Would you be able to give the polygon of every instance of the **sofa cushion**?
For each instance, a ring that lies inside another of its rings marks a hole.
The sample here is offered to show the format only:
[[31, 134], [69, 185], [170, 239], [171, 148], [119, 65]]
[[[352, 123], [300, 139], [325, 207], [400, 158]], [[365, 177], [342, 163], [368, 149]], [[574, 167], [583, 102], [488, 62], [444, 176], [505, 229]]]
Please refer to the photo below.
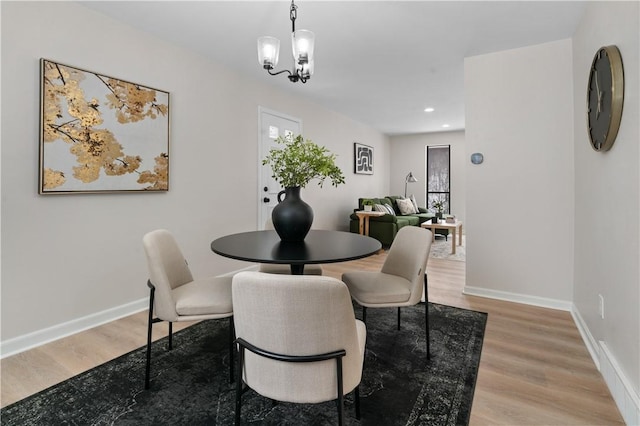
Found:
[[414, 207], [415, 211], [414, 213], [416, 213], [420, 212], [419, 205], [418, 207], [417, 201], [414, 194], [411, 194], [410, 199]]
[[[425, 212], [427, 213], [418, 213], [410, 215], [411, 217], [415, 217], [419, 220], [418, 224], [421, 224], [429, 220], [435, 216], [435, 215], [429, 212]], [[405, 217], [409, 217], [407, 216], [402, 216]]]
[[394, 210], [390, 205], [385, 203], [386, 204], [375, 204], [374, 206], [374, 210], [380, 212], [395, 216], [396, 214]]
[[409, 216], [397, 216], [397, 220], [398, 228], [399, 229], [404, 226], [410, 225], [412, 226], [416, 226], [420, 225], [420, 221], [418, 217], [413, 215]]
[[400, 196], [386, 196], [385, 198], [389, 201], [395, 210], [398, 215], [400, 215], [402, 214], [398, 207], [397, 203], [397, 199], [404, 198]]
[[387, 209], [390, 215], [396, 215], [396, 212], [393, 206], [389, 203], [385, 203], [384, 205]]
[[419, 211], [415, 207], [410, 199], [406, 198], [407, 199], [397, 199], [396, 201], [398, 208], [403, 215], [412, 214], [416, 213]]
[[382, 212], [388, 214], [389, 212], [385, 205], [381, 204], [374, 204], [374, 208], [373, 209], [378, 212]]
[[[393, 207], [395, 206], [395, 201], [387, 197], [383, 197], [379, 199], [379, 202], [382, 204], [387, 204]], [[396, 211], [396, 215], [397, 214], [400, 212]]]
[[[371, 216], [370, 218], [370, 222], [380, 222], [393, 223], [397, 223], [397, 219], [402, 217], [403, 216], [398, 216], [387, 214], [386, 214], [382, 216]], [[357, 216], [355, 218], [357, 221]]]

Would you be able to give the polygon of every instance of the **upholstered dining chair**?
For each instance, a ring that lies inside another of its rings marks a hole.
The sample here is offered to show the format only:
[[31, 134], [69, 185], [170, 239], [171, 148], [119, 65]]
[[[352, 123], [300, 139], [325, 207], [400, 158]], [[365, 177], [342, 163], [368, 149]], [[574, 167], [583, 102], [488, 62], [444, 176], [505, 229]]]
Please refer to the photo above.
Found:
[[422, 298], [425, 302], [425, 327], [427, 358], [430, 358], [427, 275], [426, 270], [432, 239], [431, 231], [423, 228], [411, 226], [405, 226], [399, 230], [389, 250], [380, 272], [366, 271], [352, 271], [342, 274], [342, 280], [347, 286], [353, 299], [362, 306], [363, 320], [366, 324], [367, 308], [378, 308], [397, 307], [397, 327], [400, 331], [401, 313], [401, 307], [412, 306], [418, 304]]
[[[281, 264], [266, 264], [262, 263], [259, 267], [259, 271], [262, 272], [276, 274], [291, 274], [291, 268], [289, 265]], [[323, 275], [323, 270], [321, 265], [317, 264], [306, 264], [303, 271], [304, 275]], [[273, 223], [270, 218], [265, 221], [265, 230], [274, 230]]]
[[360, 419], [359, 394], [358, 386], [361, 380], [366, 336], [366, 329], [363, 322], [356, 320], [348, 290], [344, 283], [334, 278], [325, 276], [279, 275], [245, 271], [235, 275], [233, 279], [233, 296], [234, 318], [238, 349], [238, 373], [236, 377], [236, 399], [235, 422], [240, 423], [242, 394], [250, 388], [262, 396], [279, 401], [298, 403], [314, 403], [336, 400], [338, 411], [338, 424], [343, 424], [343, 396], [355, 389], [356, 418]]
[[147, 260], [149, 275], [148, 285], [150, 292], [147, 338], [145, 390], [150, 387], [150, 373], [152, 326], [155, 322], [165, 321], [169, 323], [168, 349], [172, 349], [173, 332], [172, 327], [174, 321], [195, 321], [211, 319], [229, 318], [229, 364], [230, 382], [233, 382], [234, 370], [234, 345], [233, 312], [231, 296], [232, 277], [214, 277], [199, 279], [194, 279], [186, 261], [176, 241], [170, 232], [163, 229], [148, 232], [143, 238], [143, 244]]

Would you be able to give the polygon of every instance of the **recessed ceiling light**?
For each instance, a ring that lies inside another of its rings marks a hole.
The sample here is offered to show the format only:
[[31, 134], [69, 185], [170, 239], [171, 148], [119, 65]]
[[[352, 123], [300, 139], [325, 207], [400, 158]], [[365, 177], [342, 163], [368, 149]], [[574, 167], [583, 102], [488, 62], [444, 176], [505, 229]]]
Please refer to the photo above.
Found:
[[444, 128], [448, 128], [451, 126], [448, 124], [443, 124], [442, 127]]
[[434, 110], [434, 108], [430, 107], [426, 108], [423, 110], [426, 112], [433, 112]]

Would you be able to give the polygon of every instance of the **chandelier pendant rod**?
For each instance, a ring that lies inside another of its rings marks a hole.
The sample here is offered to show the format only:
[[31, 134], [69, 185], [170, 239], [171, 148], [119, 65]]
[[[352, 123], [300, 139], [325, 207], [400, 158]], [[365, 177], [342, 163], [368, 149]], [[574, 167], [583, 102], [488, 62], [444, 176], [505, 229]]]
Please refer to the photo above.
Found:
[[[275, 74], [268, 72], [272, 75], [276, 75], [281, 73], [287, 71], [289, 75], [288, 76], [291, 82], [297, 82], [299, 79], [302, 83], [306, 83], [306, 79], [299, 75], [296, 69], [295, 59], [294, 57], [293, 71], [284, 70]], [[292, 23], [292, 34], [296, 33], [295, 32], [295, 21], [297, 17], [297, 7], [294, 3], [294, 0], [292, 0], [290, 10], [290, 19]]]
[[291, 6], [290, 9], [290, 19], [292, 22], [292, 33], [295, 33], [295, 21], [297, 17], [297, 6], [294, 4], [294, 0], [292, 0]]

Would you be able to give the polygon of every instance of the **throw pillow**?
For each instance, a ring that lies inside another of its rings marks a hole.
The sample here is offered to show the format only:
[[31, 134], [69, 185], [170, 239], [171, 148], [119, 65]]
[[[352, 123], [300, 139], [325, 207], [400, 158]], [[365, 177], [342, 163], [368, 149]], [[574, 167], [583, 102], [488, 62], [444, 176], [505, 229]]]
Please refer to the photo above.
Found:
[[418, 205], [415, 196], [412, 194], [411, 193], [410, 199], [414, 207], [415, 211], [415, 213], [418, 213], [419, 211]]
[[386, 203], [384, 205], [387, 209], [389, 214], [395, 216], [396, 214], [394, 209], [390, 204]]
[[388, 211], [387, 209], [384, 205], [380, 204], [375, 204], [374, 206], [374, 210], [380, 212], [387, 213], [388, 215]]
[[396, 202], [401, 214], [405, 215], [417, 213], [415, 209], [413, 204], [410, 199], [397, 199]]

